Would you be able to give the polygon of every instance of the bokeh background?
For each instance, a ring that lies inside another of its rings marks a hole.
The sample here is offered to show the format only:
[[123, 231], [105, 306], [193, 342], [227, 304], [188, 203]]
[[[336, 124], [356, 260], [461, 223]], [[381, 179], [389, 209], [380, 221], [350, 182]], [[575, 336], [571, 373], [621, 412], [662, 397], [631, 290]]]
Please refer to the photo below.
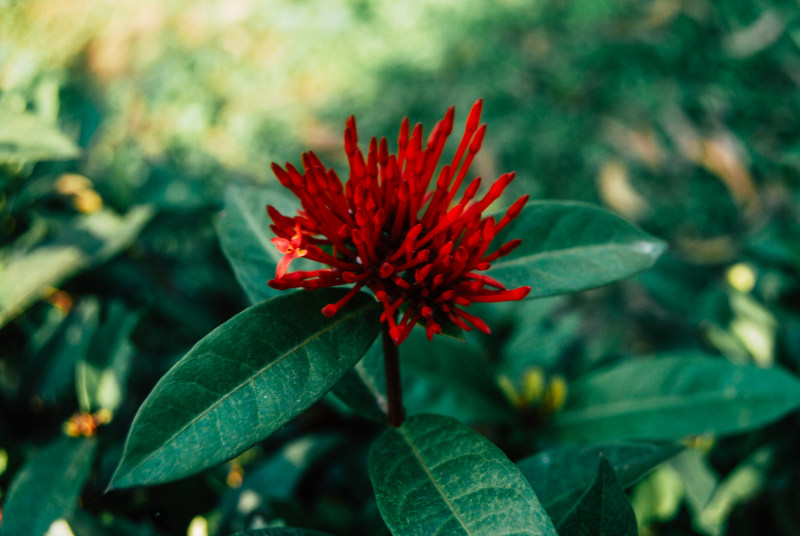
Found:
[[[256, 515], [231, 506], [247, 458], [181, 484], [102, 495], [132, 415], [158, 377], [199, 338], [248, 304], [216, 242], [215, 227], [228, 185], [272, 184], [270, 162], [299, 162], [300, 152], [313, 148], [329, 165], [343, 169], [342, 132], [346, 116], [356, 115], [363, 140], [372, 134], [395, 139], [403, 115], [430, 128], [452, 103], [460, 125], [473, 101], [483, 97], [487, 137], [473, 171], [489, 179], [516, 170], [508, 200], [527, 192], [539, 199], [572, 199], [601, 204], [668, 242], [671, 248], [654, 269], [630, 282], [564, 299], [524, 306], [525, 337], [497, 331], [512, 348], [525, 347], [538, 374], [569, 380], [570, 373], [624, 355], [698, 346], [737, 362], [797, 369], [800, 364], [800, 5], [794, 0], [421, 0], [413, 3], [358, 0], [94, 1], [0, 0], [0, 351], [0, 488], [5, 490], [31, 450], [53, 438], [77, 409], [113, 407], [106, 443], [72, 525], [77, 534], [184, 534], [188, 531], [244, 528]], [[782, 451], [797, 433], [796, 419], [762, 434], [706, 447], [701, 467], [662, 469], [633, 492], [644, 534], [793, 534], [798, 520], [797, 460]], [[300, 520], [350, 533], [382, 533], [361, 460], [375, 430], [322, 407], [252, 456], [292, 475], [298, 486], [259, 492], [260, 519]], [[87, 353], [114, 355], [119, 385], [100, 402], [71, 373]], [[306, 432], [323, 433], [317, 466], [279, 462], [287, 444]], [[712, 494], [737, 468], [754, 477], [732, 485], [707, 516], [694, 492]], [[345, 448], [329, 422], [361, 441]]]

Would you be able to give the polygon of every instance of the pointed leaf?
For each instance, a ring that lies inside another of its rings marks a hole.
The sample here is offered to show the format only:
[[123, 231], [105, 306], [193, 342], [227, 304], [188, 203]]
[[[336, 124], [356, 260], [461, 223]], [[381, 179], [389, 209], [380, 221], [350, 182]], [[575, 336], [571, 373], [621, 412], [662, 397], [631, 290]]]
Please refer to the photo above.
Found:
[[[222, 249], [233, 269], [236, 278], [253, 304], [276, 295], [280, 292], [268, 287], [267, 282], [274, 277], [277, 264], [282, 256], [269, 239], [274, 236], [270, 229], [271, 221], [266, 211], [266, 205], [270, 204], [282, 210], [290, 211], [287, 207], [294, 207], [298, 205], [297, 200], [282, 188], [231, 186], [226, 190], [224, 210], [217, 224], [217, 231]], [[301, 264], [297, 261], [291, 265], [293, 270]]]
[[569, 397], [563, 411], [556, 415], [552, 423], [556, 431], [563, 436], [590, 441], [629, 439], [671, 440], [694, 434], [716, 433], [720, 434], [744, 431], [759, 427], [784, 415], [800, 406], [800, 381], [778, 369], [763, 369], [751, 366], [736, 366], [723, 359], [696, 355], [663, 356], [648, 360], [632, 359], [610, 369], [594, 373], [571, 384]]
[[631, 486], [658, 465], [680, 451], [681, 447], [675, 445], [631, 442], [618, 442], [587, 447], [567, 446], [547, 450], [517, 462], [517, 466], [536, 492], [540, 501], [547, 511], [554, 523], [559, 523], [580, 498], [596, 477], [600, 458], [607, 460], [612, 466], [623, 488]]
[[559, 526], [558, 530], [559, 536], [638, 536], [638, 531], [637, 521], [633, 510], [623, 488], [619, 483], [609, 461], [601, 457], [596, 480]]
[[355, 364], [372, 343], [379, 330], [377, 302], [366, 294], [357, 294], [346, 307], [330, 318], [320, 314], [321, 307], [342, 298], [347, 290], [326, 289], [312, 292], [303, 291], [274, 298], [251, 307], [220, 326], [195, 345], [158, 383], [143, 404], [133, 422], [121, 461], [112, 479], [111, 488], [165, 482], [183, 477], [226, 460], [266, 437], [306, 409], [325, 394], [347, 370]]
[[24, 464], [11, 483], [3, 510], [2, 536], [27, 536], [44, 534], [52, 522], [59, 518], [69, 516], [77, 505], [79, 496], [91, 469], [97, 440], [84, 438], [78, 439], [63, 437], [38, 451]]
[[109, 211], [103, 211], [78, 218], [73, 225], [59, 233], [53, 240], [44, 243], [23, 254], [11, 255], [0, 267], [0, 327], [39, 298], [51, 287], [56, 286], [71, 276], [106, 260], [130, 244], [151, 217], [153, 211], [148, 207], [141, 206], [132, 208], [123, 218]]
[[490, 535], [503, 534], [530, 535], [557, 535], [554, 528], [530, 487], [516, 468], [498, 448], [474, 430], [452, 419], [436, 415], [417, 415], [406, 420], [401, 427], [386, 430], [374, 444], [370, 454], [369, 469], [379, 509], [384, 520], [394, 536], [417, 535]]
[[664, 244], [612, 213], [595, 206], [573, 202], [540, 201], [529, 203], [517, 217], [494, 239], [498, 245], [519, 237], [523, 243], [510, 254], [493, 263], [487, 274], [511, 288], [528, 285], [533, 288], [528, 298], [543, 297], [593, 288], [634, 275], [651, 267], [664, 249]]

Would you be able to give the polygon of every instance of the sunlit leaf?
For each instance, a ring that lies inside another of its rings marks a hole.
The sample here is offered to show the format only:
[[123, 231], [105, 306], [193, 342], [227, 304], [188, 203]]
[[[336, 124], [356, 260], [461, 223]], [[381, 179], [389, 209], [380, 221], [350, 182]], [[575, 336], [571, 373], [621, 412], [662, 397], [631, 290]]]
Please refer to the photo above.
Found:
[[558, 527], [559, 536], [638, 536], [638, 529], [636, 517], [624, 490], [618, 481], [611, 465], [606, 459], [601, 458], [595, 481]]
[[116, 488], [174, 480], [224, 461], [266, 437], [321, 398], [361, 357], [376, 337], [379, 327], [377, 302], [365, 294], [357, 294], [350, 303], [331, 318], [319, 313], [322, 307], [341, 298], [347, 290], [327, 289], [311, 292], [303, 291], [281, 296], [250, 307], [213, 331], [198, 343], [159, 381], [141, 407], [131, 427], [122, 458], [110, 485]]
[[105, 210], [78, 218], [73, 225], [59, 233], [57, 237], [36, 247], [25, 253], [6, 258], [0, 268], [0, 326], [22, 311], [53, 287], [70, 277], [110, 258], [131, 243], [152, 215], [151, 208], [144, 206], [132, 208], [123, 218]]
[[557, 447], [537, 454], [517, 462], [517, 466], [536, 492], [540, 501], [556, 525], [560, 522], [594, 480], [596, 476], [600, 458], [605, 459], [611, 464], [623, 488], [629, 487], [662, 462], [675, 455], [682, 448], [677, 446], [634, 442], [619, 442], [586, 447], [576, 446]]
[[750, 430], [777, 419], [800, 406], [800, 381], [782, 370], [733, 365], [724, 359], [695, 354], [628, 360], [610, 369], [591, 374], [571, 384], [569, 397], [563, 411], [557, 414], [552, 424], [556, 432], [563, 436], [582, 440], [601, 441], [625, 439], [671, 440], [694, 434], [716, 433], [721, 434]]
[[393, 535], [487, 535], [506, 534], [529, 535], [556, 535], [555, 530], [531, 488], [516, 468], [498, 448], [472, 429], [452, 419], [436, 415], [418, 415], [407, 419], [401, 427], [387, 429], [374, 444], [369, 458], [369, 469], [380, 513]]
[[538, 201], [529, 203], [516, 219], [511, 222], [495, 239], [498, 245], [516, 238], [522, 239], [522, 244], [509, 255], [493, 263], [487, 274], [500, 281], [509, 288], [527, 285], [532, 287], [529, 298], [542, 297], [589, 289], [632, 276], [651, 267], [664, 249], [664, 244], [610, 212], [595, 206], [573, 202]]
[[88, 477], [93, 461], [96, 444], [96, 440], [83, 438], [77, 439], [63, 437], [32, 455], [15, 476], [10, 486], [3, 510], [2, 536], [27, 536], [44, 534], [52, 522], [59, 518], [68, 516], [77, 506], [80, 493]]
[[72, 141], [54, 127], [40, 118], [30, 113], [19, 113], [0, 106], [0, 163], [9, 162], [29, 162], [47, 160], [62, 160], [76, 158], [79, 154], [79, 149]]

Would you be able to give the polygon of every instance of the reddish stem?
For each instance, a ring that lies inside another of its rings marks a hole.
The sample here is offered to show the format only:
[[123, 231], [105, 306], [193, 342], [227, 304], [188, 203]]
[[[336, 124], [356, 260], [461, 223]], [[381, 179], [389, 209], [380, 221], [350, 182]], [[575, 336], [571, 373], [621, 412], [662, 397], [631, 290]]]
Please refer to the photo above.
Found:
[[388, 323], [383, 323], [382, 336], [386, 382], [386, 391], [388, 406], [388, 426], [397, 427], [401, 426], [405, 417], [402, 402], [402, 392], [398, 349], [389, 333], [389, 328]]

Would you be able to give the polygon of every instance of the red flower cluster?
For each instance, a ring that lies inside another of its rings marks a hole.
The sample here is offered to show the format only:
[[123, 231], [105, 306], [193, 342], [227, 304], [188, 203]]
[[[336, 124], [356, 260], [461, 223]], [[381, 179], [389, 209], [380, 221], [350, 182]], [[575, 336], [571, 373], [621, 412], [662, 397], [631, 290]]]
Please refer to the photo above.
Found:
[[[355, 119], [351, 116], [346, 123], [344, 142], [350, 169], [349, 180], [343, 185], [335, 171], [327, 170], [313, 151], [302, 155], [303, 173], [287, 162], [285, 169], [273, 163], [272, 168], [280, 182], [300, 199], [303, 208], [293, 217], [284, 216], [272, 206], [267, 207], [277, 237], [272, 240], [283, 256], [274, 279], [268, 283], [275, 289], [298, 288], [312, 289], [349, 284], [354, 285], [344, 298], [323, 308], [322, 313], [331, 317], [363, 287], [369, 288], [384, 307], [382, 317], [395, 344], [401, 344], [416, 323], [424, 323], [429, 340], [442, 331], [442, 323], [448, 319], [462, 329], [490, 332], [486, 323], [462, 309], [474, 302], [491, 302], [523, 299], [531, 287], [508, 290], [499, 282], [478, 272], [488, 269], [491, 262], [511, 252], [521, 241], [513, 240], [488, 253], [493, 237], [520, 213], [529, 196], [523, 196], [514, 203], [498, 223], [493, 217], [482, 218], [482, 212], [495, 201], [514, 178], [514, 173], [503, 174], [480, 200], [476, 198], [482, 179], [475, 177], [456, 201], [457, 194], [482, 143], [487, 126], [479, 125], [482, 103], [479, 99], [470, 110], [463, 136], [452, 161], [440, 170], [433, 189], [429, 189], [441, 154], [453, 127], [454, 110], [451, 106], [423, 144], [422, 126], [418, 123], [410, 133], [408, 118], [401, 123], [397, 154], [389, 154], [386, 139], [371, 138], [366, 158], [358, 147]], [[287, 273], [290, 262], [300, 256], [325, 264], [328, 268]]]

